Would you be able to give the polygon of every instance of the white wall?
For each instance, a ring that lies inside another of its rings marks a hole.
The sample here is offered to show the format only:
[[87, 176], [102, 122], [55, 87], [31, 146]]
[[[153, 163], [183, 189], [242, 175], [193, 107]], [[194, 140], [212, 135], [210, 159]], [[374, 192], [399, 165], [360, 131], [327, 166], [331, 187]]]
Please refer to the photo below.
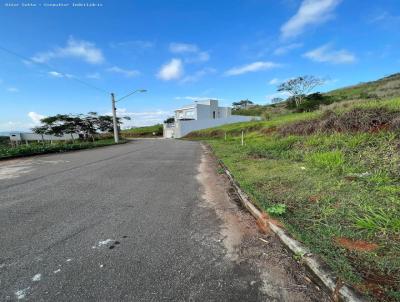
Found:
[[[68, 134], [62, 136], [46, 135], [41, 136], [43, 135], [32, 133], [10, 133], [10, 140], [13, 141], [39, 141], [43, 140], [50, 141], [58, 141], [71, 140], [71, 136], [72, 135]], [[78, 139], [80, 135], [76, 134], [72, 134], [74, 139]]]
[[174, 133], [175, 127], [170, 127], [165, 125], [167, 124], [164, 124], [163, 131], [163, 137], [166, 138], [174, 138]]
[[218, 116], [219, 118], [223, 118], [231, 116], [231, 108], [229, 107], [218, 107]]
[[197, 114], [197, 115], [196, 119], [199, 120], [211, 119], [212, 117], [211, 113], [210, 112], [210, 106], [208, 105], [200, 104], [196, 104]]
[[223, 125], [225, 124], [229, 124], [241, 122], [245, 122], [255, 120], [260, 120], [260, 118], [258, 117], [257, 117], [233, 115], [227, 118], [211, 119], [200, 120], [184, 121], [177, 121], [175, 124], [175, 133], [174, 138], [180, 138], [193, 131], [198, 130], [210, 128]]

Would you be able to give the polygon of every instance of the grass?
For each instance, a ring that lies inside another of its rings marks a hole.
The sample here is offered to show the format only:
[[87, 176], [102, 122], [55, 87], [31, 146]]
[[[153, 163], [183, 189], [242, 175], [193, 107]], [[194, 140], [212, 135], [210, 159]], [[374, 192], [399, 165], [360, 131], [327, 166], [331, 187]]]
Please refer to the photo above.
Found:
[[[389, 98], [400, 97], [400, 72], [377, 80], [334, 90], [326, 93], [323, 93], [322, 96], [328, 98], [332, 104], [327, 106], [314, 99], [309, 105], [313, 102], [314, 106], [303, 106], [306, 111], [312, 111], [312, 110], [324, 107], [333, 108], [331, 107], [345, 109], [346, 105], [342, 106], [342, 103], [347, 103], [347, 106], [351, 106], [355, 103], [360, 103], [359, 100], [363, 100], [364, 105], [360, 106], [368, 106], [368, 104], [375, 106], [375, 103], [386, 103], [381, 101]], [[232, 114], [252, 116], [264, 116], [272, 118], [295, 111], [286, 100], [278, 104], [258, 105], [254, 105], [244, 109], [233, 109]], [[394, 102], [393, 106], [399, 106], [400, 99], [399, 98], [396, 105]]]
[[161, 124], [157, 124], [157, 125], [142, 127], [133, 128], [124, 130], [121, 131], [121, 136], [129, 138], [130, 137], [147, 137], [162, 136], [163, 134], [163, 127]]
[[[73, 143], [72, 142], [66, 143], [43, 144], [39, 143], [34, 143], [27, 145], [21, 145], [16, 147], [4, 146], [0, 146], [0, 159], [6, 159], [18, 157], [34, 155], [50, 153], [57, 153], [70, 151], [77, 150], [94, 148], [112, 145], [115, 144], [113, 139], [105, 139], [92, 142], [87, 142], [81, 141]], [[127, 141], [122, 141], [119, 143], [124, 143]]]
[[[268, 121], [242, 123], [198, 131], [188, 135], [193, 139], [201, 139], [207, 141], [213, 148], [215, 153], [231, 171], [240, 185], [249, 195], [256, 204], [267, 212], [278, 217], [292, 235], [310, 247], [313, 252], [319, 254], [336, 272], [341, 278], [374, 297], [375, 301], [400, 301], [400, 131], [384, 127], [382, 131], [348, 131], [325, 133], [317, 131], [309, 135], [281, 135], [278, 129], [300, 121], [307, 122], [324, 117], [324, 109], [310, 113], [302, 113], [278, 116]], [[339, 115], [357, 108], [365, 109], [384, 108], [391, 112], [399, 112], [400, 99], [374, 101], [354, 101], [340, 106], [336, 105], [329, 108]], [[344, 246], [338, 243], [342, 239], [347, 240], [355, 246]], [[241, 146], [240, 132], [245, 130], [245, 145]], [[360, 249], [356, 243], [372, 248]]]
[[396, 97], [400, 96], [400, 73], [385, 77], [376, 81], [373, 81], [352, 86], [335, 90], [328, 93], [328, 95], [335, 97], [339, 100], [351, 99], [355, 99], [376, 98], [376, 97], [383, 98]]

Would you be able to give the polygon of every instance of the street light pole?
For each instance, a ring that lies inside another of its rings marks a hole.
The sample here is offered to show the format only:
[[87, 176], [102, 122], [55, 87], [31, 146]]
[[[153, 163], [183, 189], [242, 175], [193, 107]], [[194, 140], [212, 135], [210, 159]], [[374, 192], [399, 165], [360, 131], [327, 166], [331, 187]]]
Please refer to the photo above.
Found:
[[117, 119], [116, 112], [116, 102], [118, 102], [130, 96], [135, 93], [140, 92], [140, 93], [147, 92], [147, 90], [143, 89], [138, 89], [128, 94], [121, 98], [116, 101], [114, 93], [111, 93], [112, 107], [113, 122], [114, 134], [114, 139], [115, 143], [119, 143], [119, 135]]
[[112, 107], [113, 122], [114, 134], [114, 139], [115, 143], [119, 143], [119, 138], [118, 127], [117, 118], [116, 114], [115, 97], [114, 93], [111, 93]]

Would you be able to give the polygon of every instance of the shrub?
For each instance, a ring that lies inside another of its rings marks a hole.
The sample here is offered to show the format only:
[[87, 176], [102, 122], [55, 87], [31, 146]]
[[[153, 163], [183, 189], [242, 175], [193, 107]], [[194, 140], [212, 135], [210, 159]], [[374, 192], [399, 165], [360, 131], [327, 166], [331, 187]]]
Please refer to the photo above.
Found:
[[271, 206], [266, 209], [269, 214], [278, 216], [282, 215], [286, 213], [286, 205], [284, 204], [278, 204]]
[[328, 105], [334, 102], [334, 98], [333, 97], [328, 95], [324, 95], [318, 92], [309, 95], [305, 97], [302, 103], [297, 106], [296, 105], [295, 99], [292, 97], [288, 99], [287, 104], [287, 108], [290, 109], [294, 109], [294, 111], [299, 112], [308, 112], [317, 110], [322, 105]]
[[382, 107], [380, 108], [355, 108], [349, 111], [342, 113], [338, 113], [331, 111], [325, 111], [323, 115], [318, 119], [297, 122], [283, 126], [279, 129], [279, 133], [286, 135], [308, 135], [317, 132], [329, 133], [336, 132], [375, 132], [381, 130], [396, 130], [399, 126], [399, 112], [389, 110]]

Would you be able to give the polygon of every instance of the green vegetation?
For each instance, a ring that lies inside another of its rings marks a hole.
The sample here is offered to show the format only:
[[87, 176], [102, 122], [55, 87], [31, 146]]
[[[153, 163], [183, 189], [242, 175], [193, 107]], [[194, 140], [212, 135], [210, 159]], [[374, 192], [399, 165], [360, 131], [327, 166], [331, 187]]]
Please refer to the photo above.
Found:
[[[25, 156], [42, 154], [51, 153], [55, 153], [71, 151], [75, 150], [95, 148], [100, 147], [107, 146], [115, 144], [113, 139], [104, 139], [91, 142], [86, 141], [66, 142], [59, 142], [51, 144], [48, 143], [44, 144], [38, 143], [34, 143], [27, 145], [20, 145], [16, 147], [4, 146], [0, 146], [0, 159], [4, 159]], [[119, 143], [124, 143], [127, 141], [123, 141]]]
[[[399, 301], [400, 289], [400, 98], [387, 100], [363, 100], [334, 103], [316, 111], [303, 113], [287, 113], [275, 116], [265, 121], [233, 124], [189, 133], [188, 138], [203, 140], [209, 143], [217, 156], [230, 170], [240, 185], [257, 205], [272, 215], [277, 216], [292, 235], [304, 243], [315, 253], [320, 255], [342, 278], [378, 301]], [[245, 146], [241, 145], [241, 131], [245, 133]]]
[[4, 146], [8, 146], [10, 143], [10, 141], [9, 136], [0, 136], [0, 147]]
[[372, 82], [362, 83], [353, 86], [335, 90], [327, 94], [336, 98], [341, 101], [342, 100], [367, 99], [388, 98], [400, 96], [400, 73], [397, 73]]
[[[99, 115], [95, 112], [90, 112], [86, 115], [82, 114], [76, 115], [59, 114], [46, 117], [40, 120], [41, 126], [33, 127], [32, 131], [37, 134], [46, 134], [58, 136], [71, 135], [71, 139], [74, 141], [73, 134], [80, 134], [86, 139], [92, 138], [93, 142], [98, 134], [108, 134], [113, 132], [113, 118], [108, 115]], [[119, 126], [122, 124], [121, 120], [124, 119], [130, 120], [130, 117], [123, 117], [121, 118], [117, 117], [116, 121]]]
[[130, 137], [147, 137], [162, 136], [163, 134], [163, 125], [159, 124], [156, 125], [143, 127], [133, 128], [121, 131], [121, 136], [129, 138]]
[[381, 100], [396, 97], [400, 97], [400, 72], [375, 81], [364, 83], [331, 91], [327, 93], [315, 93], [305, 96], [302, 100], [300, 104], [296, 104], [296, 99], [293, 97], [289, 98], [285, 101], [281, 100], [277, 103], [265, 105], [254, 105], [250, 104], [245, 107], [234, 107], [232, 114], [250, 116], [260, 116], [267, 117], [267, 119], [287, 113], [298, 112], [308, 112], [313, 111], [327, 107], [335, 106], [339, 103], [345, 102], [351, 105], [352, 101], [356, 102], [360, 100], [378, 102]]

